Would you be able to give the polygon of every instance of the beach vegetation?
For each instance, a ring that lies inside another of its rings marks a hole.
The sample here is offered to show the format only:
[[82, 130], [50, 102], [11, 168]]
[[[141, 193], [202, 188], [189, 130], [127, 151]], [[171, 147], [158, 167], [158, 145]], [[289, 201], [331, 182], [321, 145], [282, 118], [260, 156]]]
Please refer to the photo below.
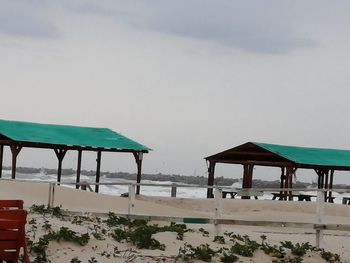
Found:
[[221, 244], [225, 244], [225, 238], [222, 236], [215, 236], [213, 242], [215, 242]]
[[263, 250], [265, 254], [269, 255], [270, 257], [283, 258], [285, 257], [286, 253], [284, 251], [283, 247], [279, 247], [275, 245], [273, 246], [264, 243], [261, 247], [261, 250]]
[[193, 246], [189, 244], [185, 243], [183, 247], [180, 247], [177, 259], [180, 259], [184, 261], [189, 262], [195, 259], [201, 260], [203, 261], [210, 262], [215, 255], [220, 251], [218, 251], [212, 250], [208, 244], [202, 244], [196, 247]]
[[[166, 246], [157, 240], [155, 234], [163, 232], [175, 232], [177, 240], [184, 240], [186, 233], [193, 230], [187, 228], [186, 224], [179, 224], [172, 222], [168, 225], [151, 224], [148, 220], [132, 220], [126, 217], [120, 217], [113, 213], [109, 213], [105, 219], [92, 216], [77, 216], [68, 213], [60, 207], [55, 211], [42, 205], [32, 207], [34, 213], [43, 215], [28, 219], [29, 229], [28, 234], [28, 247], [32, 256], [31, 262], [50, 262], [52, 255], [47, 255], [50, 242], [72, 242], [82, 246], [86, 246], [92, 236], [96, 239], [91, 248], [93, 252], [92, 257], [84, 262], [95, 262], [115, 258], [123, 258], [125, 262], [131, 262], [140, 256], [144, 259], [148, 257], [155, 258], [160, 262], [169, 258], [181, 261], [191, 262], [199, 260], [207, 262], [221, 262], [226, 263], [237, 262], [244, 257], [253, 257], [256, 250], [261, 250], [267, 255], [272, 258], [271, 262], [278, 263], [301, 263], [306, 254], [318, 253], [327, 263], [340, 263], [340, 255], [316, 248], [308, 243], [293, 243], [289, 241], [282, 242], [278, 245], [272, 245], [267, 243], [265, 235], [260, 236], [261, 240], [257, 242], [246, 235], [242, 235], [231, 232], [226, 232], [221, 236], [213, 236], [203, 228], [196, 230], [204, 236], [214, 238], [209, 240], [215, 243], [214, 248], [207, 244], [201, 244], [197, 246], [185, 243], [180, 247], [177, 255], [157, 257], [138, 254], [136, 249], [152, 249], [165, 250]], [[106, 240], [108, 237], [118, 242], [128, 242], [128, 250], [119, 250], [115, 244], [108, 242], [107, 247], [102, 248], [98, 241]], [[62, 222], [61, 227], [57, 220], [51, 221], [46, 215], [56, 216]], [[75, 263], [82, 262], [77, 256], [65, 261]], [[79, 225], [77, 233], [69, 228], [69, 224]], [[82, 232], [82, 228], [86, 230], [86, 233]]]
[[60, 218], [64, 218], [66, 215], [64, 210], [59, 206], [54, 207], [50, 207], [43, 205], [39, 205], [33, 204], [30, 208], [30, 212], [32, 213], [44, 215], [49, 215], [54, 216]]
[[322, 258], [326, 260], [327, 262], [331, 263], [335, 263], [340, 262], [340, 255], [327, 251], [323, 250], [320, 253]]
[[203, 237], [209, 237], [209, 232], [207, 231], [203, 228], [199, 228], [198, 231], [201, 232]]
[[77, 257], [75, 257], [71, 259], [70, 263], [82, 263], [82, 261]]
[[224, 263], [233, 263], [239, 260], [239, 259], [235, 254], [231, 253], [227, 254], [226, 252], [223, 252], [223, 255], [220, 257], [220, 261]]

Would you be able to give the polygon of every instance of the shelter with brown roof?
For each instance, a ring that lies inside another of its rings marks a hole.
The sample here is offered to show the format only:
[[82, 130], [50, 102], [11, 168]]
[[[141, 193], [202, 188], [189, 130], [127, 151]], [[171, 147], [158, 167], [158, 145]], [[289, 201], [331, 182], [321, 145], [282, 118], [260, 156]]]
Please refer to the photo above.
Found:
[[[254, 166], [263, 166], [278, 167], [281, 169], [280, 182], [280, 188], [292, 188], [292, 178], [298, 169], [310, 169], [315, 171], [318, 176], [318, 189], [333, 189], [333, 179], [335, 171], [350, 171], [350, 150], [329, 149], [289, 146], [253, 142], [249, 142], [238, 146], [210, 156], [205, 158], [208, 163], [208, 186], [214, 186], [215, 166], [220, 163], [233, 164], [238, 164], [243, 165], [243, 175], [242, 188], [252, 188], [253, 170]], [[325, 200], [332, 200], [332, 192], [330, 191], [325, 193]], [[209, 198], [213, 196], [213, 190], [208, 188], [207, 197]], [[288, 199], [293, 199], [290, 192]], [[284, 198], [287, 199], [287, 194]]]

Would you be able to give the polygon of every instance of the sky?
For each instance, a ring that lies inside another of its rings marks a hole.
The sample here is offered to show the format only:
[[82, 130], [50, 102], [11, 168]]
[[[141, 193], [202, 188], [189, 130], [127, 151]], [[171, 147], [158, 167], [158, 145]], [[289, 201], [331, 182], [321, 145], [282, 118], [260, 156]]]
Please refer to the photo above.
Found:
[[[249, 141], [302, 146], [350, 149], [350, 124], [348, 120], [350, 88], [350, 5], [349, 1], [254, 0], [250, 1], [218, 0], [179, 0], [175, 1], [159, 0], [137, 1], [102, 0], [63, 0], [59, 1], [37, 0], [0, 0], [0, 88], [1, 92], [0, 119], [47, 123], [110, 128], [153, 149], [144, 159], [143, 169], [144, 173], [161, 173], [206, 176], [205, 157]], [[53, 151], [25, 149], [19, 154], [18, 165], [55, 168], [58, 163]], [[107, 154], [102, 155], [102, 170], [135, 172], [136, 166], [131, 154]], [[241, 178], [241, 167], [217, 166], [217, 176]], [[83, 169], [96, 169], [95, 154], [83, 153]], [[77, 152], [69, 152], [63, 163], [65, 168], [76, 168]], [[272, 172], [262, 169], [257, 178], [277, 179], [280, 171]], [[350, 173], [343, 173], [336, 177], [337, 182], [350, 183]], [[314, 173], [299, 176], [305, 180], [315, 180]], [[6, 148], [5, 165], [10, 163], [10, 156]]]

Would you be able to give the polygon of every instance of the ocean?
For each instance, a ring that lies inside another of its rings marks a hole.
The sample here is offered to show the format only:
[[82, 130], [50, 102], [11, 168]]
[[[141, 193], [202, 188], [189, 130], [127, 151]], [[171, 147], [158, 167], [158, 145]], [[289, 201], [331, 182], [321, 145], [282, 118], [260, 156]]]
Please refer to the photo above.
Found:
[[[155, 184], [160, 186], [141, 186], [141, 194], [148, 196], [158, 196], [171, 197], [171, 189], [170, 185], [174, 182], [166, 181], [158, 181], [142, 180], [142, 183], [149, 184]], [[183, 184], [187, 187], [177, 187], [177, 197], [184, 198], [206, 198], [207, 189], [189, 185]], [[49, 175], [44, 173], [28, 174], [16, 173], [16, 178], [21, 180], [32, 181], [52, 182], [56, 182], [57, 176], [55, 175]], [[128, 192], [128, 185], [100, 185], [99, 192], [104, 194], [120, 196], [122, 194]], [[119, 183], [126, 184], [135, 183], [135, 180], [129, 180], [113, 178], [107, 178], [101, 175], [100, 183]], [[73, 175], [62, 175], [61, 180], [61, 185], [66, 187], [75, 188], [75, 185], [67, 184], [75, 182], [77, 176]], [[350, 197], [350, 193], [339, 193], [333, 192], [334, 200], [335, 203], [342, 203], [342, 197]], [[93, 183], [96, 178], [88, 176], [81, 175], [81, 181], [84, 181]], [[268, 192], [264, 192], [263, 196], [260, 196], [259, 199], [266, 200], [272, 200], [272, 194]], [[7, 170], [3, 170], [3, 178], [11, 178], [11, 171]], [[237, 188], [237, 189], [241, 188], [241, 183], [238, 182], [229, 187], [233, 189]], [[316, 193], [311, 191], [306, 190], [298, 193], [303, 194], [316, 195]], [[93, 190], [94, 186], [92, 186]]]

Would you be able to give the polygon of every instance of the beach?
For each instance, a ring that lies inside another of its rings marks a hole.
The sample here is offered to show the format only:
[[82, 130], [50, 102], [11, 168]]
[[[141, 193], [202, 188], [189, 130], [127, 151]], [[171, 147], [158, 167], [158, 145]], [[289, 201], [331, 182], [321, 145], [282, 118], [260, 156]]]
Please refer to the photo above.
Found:
[[[107, 235], [103, 241], [92, 237], [84, 247], [70, 242], [61, 242], [51, 241], [47, 249], [47, 254], [51, 262], [68, 262], [77, 255], [82, 262], [86, 262], [93, 257], [99, 262], [141, 262], [166, 261], [173, 262], [181, 249], [186, 243], [195, 246], [208, 243], [212, 247], [229, 246], [230, 238], [227, 234], [232, 233], [243, 236], [248, 235], [250, 239], [261, 242], [261, 236], [265, 234], [267, 243], [274, 245], [279, 245], [281, 241], [291, 241], [295, 243], [308, 242], [315, 247], [315, 230], [311, 228], [303, 228], [283, 226], [247, 226], [228, 224], [224, 224], [217, 226], [211, 223], [205, 224], [186, 224], [187, 228], [193, 229], [193, 232], [185, 232], [182, 240], [176, 239], [176, 234], [172, 232], [161, 232], [153, 235], [159, 242], [165, 245], [165, 250], [138, 249], [133, 245], [127, 242], [117, 242]], [[223, 199], [221, 219], [253, 221], [301, 223], [310, 224], [317, 222], [315, 202], [289, 202], [266, 200]], [[159, 218], [151, 223], [161, 226], [171, 224], [165, 218], [190, 218], [213, 219], [215, 214], [215, 199], [198, 199], [147, 196], [141, 195], [136, 197], [132, 210], [132, 214], [151, 218]], [[130, 211], [129, 198], [100, 194], [60, 186], [56, 186], [54, 197], [54, 206], [58, 206], [67, 211], [74, 212], [71, 216], [75, 215], [96, 218], [106, 218], [109, 211], [119, 215], [127, 215]], [[29, 209], [33, 205], [48, 205], [49, 183], [41, 183], [8, 181], [0, 180], [0, 199], [23, 199], [25, 208]], [[350, 256], [350, 233], [346, 231], [334, 231], [326, 230], [324, 234], [323, 249], [340, 255], [342, 262], [349, 262]], [[80, 225], [72, 224], [71, 221], [61, 220], [53, 216], [44, 216], [34, 213], [30, 213], [28, 222], [34, 218], [37, 226], [36, 239], [46, 233], [42, 227], [46, 219], [55, 230], [63, 226], [67, 227], [81, 234], [93, 231], [94, 221]], [[350, 217], [350, 206], [328, 203], [323, 205], [325, 214], [322, 224], [348, 224]], [[240, 262], [272, 262], [272, 258], [259, 250], [254, 252], [253, 257], [240, 257]], [[303, 262], [323, 262], [318, 254], [311, 254], [303, 257]], [[106, 252], [111, 253], [111, 249], [116, 246], [122, 252], [115, 257], [106, 258]], [[224, 236], [225, 245], [212, 241], [217, 234]], [[28, 223], [26, 229], [31, 236], [32, 225]], [[201, 229], [209, 232], [205, 236]], [[217, 257], [211, 261], [220, 261]]]

